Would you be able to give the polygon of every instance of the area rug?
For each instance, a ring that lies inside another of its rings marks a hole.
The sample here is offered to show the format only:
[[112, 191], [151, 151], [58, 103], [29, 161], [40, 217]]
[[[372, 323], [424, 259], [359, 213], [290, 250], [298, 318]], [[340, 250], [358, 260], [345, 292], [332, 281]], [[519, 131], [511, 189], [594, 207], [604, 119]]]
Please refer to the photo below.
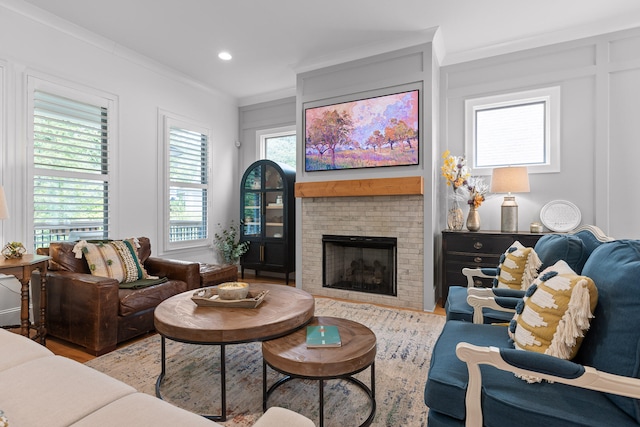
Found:
[[[396, 309], [361, 303], [353, 303], [324, 298], [316, 298], [316, 315], [340, 317], [356, 321], [369, 327], [377, 336], [377, 352], [375, 366], [376, 413], [372, 426], [426, 426], [427, 409], [422, 398], [433, 346], [445, 322], [444, 316], [409, 310]], [[220, 413], [219, 370], [219, 347], [184, 344], [167, 340], [167, 372], [161, 388], [163, 399], [187, 410], [202, 414], [216, 414]], [[220, 424], [236, 427], [251, 426], [262, 414], [262, 363], [260, 342], [226, 346], [227, 388], [227, 421]], [[155, 396], [155, 383], [160, 371], [160, 337], [155, 335], [90, 361], [85, 364], [124, 382], [145, 393]], [[362, 390], [344, 380], [330, 380], [325, 383], [325, 426], [358, 426], [366, 419], [371, 409], [369, 401]], [[318, 381], [292, 380], [278, 388], [269, 399], [269, 406], [282, 406], [303, 414], [319, 425]], [[355, 376], [369, 386], [371, 378], [370, 369], [366, 369]], [[268, 385], [274, 384], [282, 375], [268, 368]]]

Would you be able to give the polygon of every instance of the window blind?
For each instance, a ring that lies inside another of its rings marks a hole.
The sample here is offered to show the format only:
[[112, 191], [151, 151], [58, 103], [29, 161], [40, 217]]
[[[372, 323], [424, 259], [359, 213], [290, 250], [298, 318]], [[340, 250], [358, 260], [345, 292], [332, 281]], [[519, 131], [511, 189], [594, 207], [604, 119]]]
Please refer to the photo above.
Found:
[[175, 242], [204, 239], [208, 237], [207, 221], [208, 173], [208, 137], [204, 134], [186, 129], [172, 126], [169, 130], [169, 225], [170, 229], [169, 242]]
[[34, 168], [33, 201], [34, 248], [47, 246], [54, 241], [75, 240], [81, 238], [107, 238], [109, 228], [108, 107], [90, 104], [36, 90], [34, 94], [33, 129], [33, 164]]

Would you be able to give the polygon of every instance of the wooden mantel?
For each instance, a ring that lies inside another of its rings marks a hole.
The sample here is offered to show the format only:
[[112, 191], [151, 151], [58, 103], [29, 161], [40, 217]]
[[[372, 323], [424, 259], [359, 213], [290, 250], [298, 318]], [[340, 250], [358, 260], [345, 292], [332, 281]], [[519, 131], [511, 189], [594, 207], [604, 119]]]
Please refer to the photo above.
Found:
[[295, 184], [295, 196], [299, 198], [360, 196], [414, 195], [424, 195], [423, 177], [419, 176], [413, 176], [411, 177], [385, 178], [369, 179], [345, 180], [310, 182], [299, 182]]

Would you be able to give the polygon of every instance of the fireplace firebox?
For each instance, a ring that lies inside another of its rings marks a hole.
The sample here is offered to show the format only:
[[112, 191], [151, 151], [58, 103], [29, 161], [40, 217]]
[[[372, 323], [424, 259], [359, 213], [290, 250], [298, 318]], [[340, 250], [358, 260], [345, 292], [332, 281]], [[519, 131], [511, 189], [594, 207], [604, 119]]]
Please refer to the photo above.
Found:
[[385, 237], [350, 236], [332, 235], [323, 235], [323, 287], [387, 295], [397, 296], [397, 238]]

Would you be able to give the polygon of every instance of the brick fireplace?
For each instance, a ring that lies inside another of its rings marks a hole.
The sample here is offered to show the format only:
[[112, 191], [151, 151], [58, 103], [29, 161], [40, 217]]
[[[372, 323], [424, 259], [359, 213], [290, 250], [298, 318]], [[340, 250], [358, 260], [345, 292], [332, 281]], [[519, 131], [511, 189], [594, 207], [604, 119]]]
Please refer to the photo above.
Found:
[[[424, 270], [424, 199], [422, 193], [422, 180], [419, 178], [419, 190], [412, 189], [405, 184], [392, 188], [376, 189], [377, 185], [390, 180], [383, 180], [373, 183], [374, 187], [357, 182], [355, 191], [344, 191], [343, 186], [353, 185], [354, 181], [344, 182], [333, 182], [328, 186], [330, 195], [323, 191], [304, 191], [299, 182], [296, 187], [296, 197], [302, 197], [301, 219], [302, 231], [302, 263], [302, 288], [313, 294], [422, 310], [424, 294], [423, 284]], [[396, 250], [397, 256], [397, 296], [323, 287], [323, 235], [354, 236], [378, 236], [398, 239]]]

